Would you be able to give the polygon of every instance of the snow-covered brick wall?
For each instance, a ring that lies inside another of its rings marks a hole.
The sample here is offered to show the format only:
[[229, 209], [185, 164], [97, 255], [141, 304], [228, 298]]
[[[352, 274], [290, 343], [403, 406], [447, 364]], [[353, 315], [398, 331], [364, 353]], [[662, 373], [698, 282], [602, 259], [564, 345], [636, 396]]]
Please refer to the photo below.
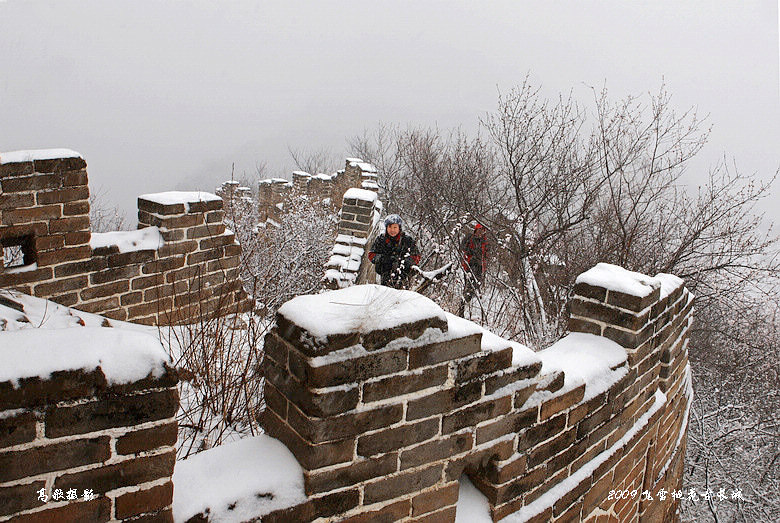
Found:
[[358, 283], [365, 283], [374, 279], [373, 267], [369, 262], [365, 246], [374, 239], [376, 232], [376, 225], [380, 217], [382, 205], [377, 197], [377, 193], [372, 191], [354, 187], [349, 189], [344, 193], [343, 202], [339, 216], [338, 234], [331, 256], [326, 264], [324, 279], [327, 287], [333, 289], [345, 288]]
[[[89, 188], [85, 161], [77, 153], [59, 150], [0, 153], [4, 160], [0, 167], [0, 239], [4, 245], [0, 278], [0, 288], [9, 288], [114, 319], [154, 324], [181, 323], [207, 315], [248, 310], [253, 306], [241, 288], [238, 272], [240, 249], [233, 234], [224, 229], [221, 197], [205, 192], [168, 192], [144, 195], [139, 198], [139, 230], [91, 234]], [[15, 260], [4, 260], [6, 253]]]
[[261, 221], [272, 220], [279, 223], [280, 213], [278, 205], [294, 195], [307, 197], [314, 204], [318, 202], [336, 206], [344, 197], [345, 192], [352, 188], [362, 188], [372, 192], [378, 191], [376, 166], [357, 158], [346, 158], [345, 169], [329, 174], [319, 173], [315, 174], [297, 170], [292, 173], [292, 182], [277, 178], [261, 180], [259, 184], [258, 209]]
[[[51, 322], [41, 321], [42, 328], [31, 327], [0, 333], [0, 357], [4, 363], [0, 372], [0, 520], [73, 521], [131, 520], [139, 517], [172, 522], [172, 482], [177, 434], [175, 415], [178, 409], [177, 374], [169, 365], [169, 359], [156, 338], [137, 329], [102, 327], [83, 327], [83, 317], [73, 326], [63, 327], [65, 315], [56, 313], [60, 306], [51, 302], [45, 315], [54, 314]], [[40, 316], [36, 299], [23, 298], [7, 292], [2, 295], [6, 316], [13, 312], [33, 318]], [[87, 325], [95, 322], [87, 314]]]
[[[572, 308], [572, 334], [539, 353], [498, 337], [465, 320], [444, 313], [436, 305], [410, 292], [366, 285], [294, 299], [280, 309], [276, 328], [266, 337], [266, 431], [286, 445], [302, 466], [307, 502], [269, 513], [270, 520], [356, 517], [393, 520], [427, 518], [452, 522], [459, 511], [467, 511], [458, 501], [460, 478], [466, 473], [480, 494], [469, 494], [469, 510], [484, 513], [485, 519], [516, 521], [585, 520], [603, 513], [618, 520], [664, 518], [674, 513], [676, 501], [669, 496], [660, 501], [656, 491], [679, 487], [687, 426], [687, 340], [692, 300], [679, 279], [667, 275], [653, 278], [610, 268], [616, 279], [579, 281], [572, 300], [583, 302]], [[644, 500], [616, 498], [610, 489], [648, 489]], [[607, 336], [608, 328], [643, 337]]]

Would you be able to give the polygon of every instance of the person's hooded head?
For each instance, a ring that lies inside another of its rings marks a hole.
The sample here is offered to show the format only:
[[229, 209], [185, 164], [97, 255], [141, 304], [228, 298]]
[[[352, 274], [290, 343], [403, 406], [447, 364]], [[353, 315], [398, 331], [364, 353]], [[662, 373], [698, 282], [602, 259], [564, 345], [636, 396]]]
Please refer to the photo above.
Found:
[[391, 214], [386, 217], [384, 221], [385, 229], [386, 234], [392, 237], [396, 237], [400, 234], [403, 223], [401, 217], [396, 214]]
[[486, 237], [487, 233], [487, 228], [482, 224], [478, 222], [477, 222], [474, 227], [474, 233], [477, 237], [482, 238]]

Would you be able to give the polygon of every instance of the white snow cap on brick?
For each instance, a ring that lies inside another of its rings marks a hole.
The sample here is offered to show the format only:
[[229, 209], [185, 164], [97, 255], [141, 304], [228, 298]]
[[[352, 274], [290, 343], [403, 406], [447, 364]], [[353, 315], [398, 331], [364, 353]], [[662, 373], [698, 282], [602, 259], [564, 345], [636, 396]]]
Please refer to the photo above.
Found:
[[94, 249], [102, 247], [117, 246], [120, 253], [131, 252], [145, 250], [156, 250], [165, 244], [158, 227], [153, 226], [131, 231], [117, 231], [102, 233], [91, 233], [90, 246]]
[[585, 383], [585, 393], [584, 402], [603, 392], [627, 373], [627, 369], [622, 366], [627, 360], [627, 353], [623, 347], [611, 340], [592, 334], [575, 332], [569, 334], [549, 347], [536, 353], [542, 362], [541, 374], [546, 374], [562, 370], [565, 374], [565, 383], [564, 388], [570, 389]]
[[446, 316], [443, 310], [430, 299], [414, 292], [371, 284], [355, 286], [314, 295], [297, 296], [279, 308], [278, 313], [305, 330], [315, 338], [326, 338], [327, 336], [354, 332], [367, 333], [435, 317], [446, 322]]
[[664, 273], [660, 273], [655, 276], [656, 279], [660, 281], [661, 286], [660, 297], [663, 298], [669, 295], [673, 291], [684, 284], [684, 281], [682, 279], [675, 275]]
[[174, 521], [185, 521], [209, 508], [209, 519], [216, 521], [246, 521], [269, 513], [275, 510], [296, 505], [306, 500], [303, 481], [303, 470], [291, 452], [278, 440], [264, 434], [223, 445], [197, 454], [177, 463], [172, 477], [175, 484], [173, 503]]
[[66, 158], [83, 158], [81, 154], [70, 149], [62, 148], [56, 148], [54, 149], [22, 150], [0, 153], [0, 164], [4, 164], [17, 163], [38, 160], [44, 160]]
[[84, 327], [80, 328], [41, 329], [25, 329], [0, 333], [0, 360], [4, 362], [0, 369], [0, 382], [10, 381], [17, 385], [19, 379], [37, 377], [47, 379], [53, 372], [82, 369], [90, 371], [100, 366], [109, 384], [130, 383], [144, 378], [150, 374], [158, 378], [164, 373], [164, 363], [169, 363], [169, 358], [156, 337], [144, 332], [116, 328]]
[[644, 297], [652, 293], [654, 289], [661, 287], [661, 282], [658, 278], [645, 275], [637, 272], [633, 272], [616, 265], [605, 263], [598, 263], [596, 266], [581, 274], [576, 278], [575, 283], [583, 283], [612, 290], [639, 297]]
[[191, 203], [215, 201], [222, 200], [222, 198], [214, 194], [200, 191], [166, 191], [168, 192], [152, 193], [140, 195], [139, 198], [164, 205], [169, 205], [182, 203], [184, 204]]
[[344, 198], [354, 199], [371, 202], [375, 202], [377, 199], [377, 193], [367, 190], [356, 188], [349, 188], [344, 194]]

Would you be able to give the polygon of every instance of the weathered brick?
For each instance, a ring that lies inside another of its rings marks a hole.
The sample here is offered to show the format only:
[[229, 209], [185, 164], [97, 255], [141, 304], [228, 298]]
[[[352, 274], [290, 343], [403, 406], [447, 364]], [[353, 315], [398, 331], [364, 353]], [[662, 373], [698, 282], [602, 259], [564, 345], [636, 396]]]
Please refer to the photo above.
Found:
[[[116, 282], [99, 285], [86, 288], [79, 293], [82, 300], [87, 301], [98, 298], [120, 294], [129, 290], [129, 281], [126, 280], [116, 281]], [[83, 276], [85, 283], [84, 287], [86, 287], [86, 276]]]
[[8, 482], [49, 472], [68, 469], [90, 464], [103, 462], [109, 458], [111, 453], [109, 446], [110, 439], [107, 435], [95, 438], [74, 440], [50, 445], [32, 447], [25, 450], [0, 451], [0, 483]]
[[7, 193], [16, 192], [22, 192], [35, 191], [58, 188], [62, 186], [62, 177], [55, 174], [48, 174], [42, 175], [38, 174], [29, 176], [19, 176], [11, 178], [4, 178], [0, 183], [3, 192]]
[[290, 353], [290, 370], [296, 378], [313, 388], [334, 386], [386, 375], [405, 370], [407, 366], [407, 353], [403, 350], [384, 351], [319, 366], [312, 366], [308, 359], [293, 349]]
[[633, 331], [639, 331], [648, 321], [649, 315], [649, 311], [639, 314], [634, 314], [615, 308], [605, 305], [576, 298], [569, 301], [569, 306], [571, 314], [582, 317], [592, 319], [614, 325]]
[[422, 465], [444, 459], [467, 451], [471, 449], [473, 444], [473, 437], [471, 432], [462, 432], [427, 442], [407, 450], [401, 452], [400, 466], [401, 470]]
[[308, 416], [317, 417], [323, 417], [341, 414], [354, 409], [357, 405], [359, 398], [359, 389], [357, 385], [346, 389], [341, 388], [310, 390], [300, 383], [288, 372], [271, 358], [265, 358], [264, 365], [266, 379]]
[[0, 517], [14, 514], [21, 511], [39, 507], [42, 502], [38, 500], [37, 491], [45, 487], [45, 481], [35, 481], [35, 482], [8, 487], [0, 487]]
[[173, 493], [173, 485], [170, 481], [162, 485], [127, 493], [117, 497], [115, 501], [116, 508], [115, 509], [117, 518], [127, 518], [150, 512], [154, 512], [165, 508], [171, 505]]
[[88, 215], [90, 211], [90, 205], [88, 201], [74, 201], [63, 204], [63, 216], [69, 216]]
[[493, 399], [472, 405], [446, 415], [442, 419], [442, 434], [446, 434], [454, 432], [466, 427], [474, 427], [479, 423], [499, 416], [508, 413], [512, 407], [512, 395]]
[[76, 171], [87, 168], [84, 158], [74, 157], [72, 158], [62, 158], [39, 160], [33, 160], [33, 167], [35, 172], [44, 173], [58, 173], [68, 171]]
[[428, 388], [440, 386], [444, 384], [448, 376], [448, 369], [446, 364], [433, 367], [428, 367], [410, 373], [394, 375], [389, 377], [365, 383], [363, 386], [363, 397], [362, 401], [365, 403], [396, 397]]
[[560, 414], [556, 416], [529, 428], [520, 434], [518, 441], [518, 453], [537, 445], [541, 442], [551, 438], [560, 433], [566, 425], [566, 414]]
[[385, 506], [377, 510], [373, 510], [360, 513], [340, 521], [340, 523], [387, 523], [400, 520], [409, 516], [411, 509], [411, 499], [405, 499]]
[[455, 367], [455, 376], [456, 382], [462, 382], [467, 381], [502, 370], [508, 369], [511, 365], [512, 361], [512, 348], [508, 347], [504, 349], [495, 351], [482, 351], [470, 357], [458, 360]]
[[613, 305], [634, 311], [641, 311], [652, 305], [654, 303], [660, 299], [660, 287], [655, 287], [650, 293], [643, 297], [640, 297], [624, 293], [618, 291], [610, 290], [606, 300], [608, 304]]
[[67, 187], [60, 189], [47, 191], [43, 191], [36, 193], [37, 205], [45, 205], [71, 202], [81, 200], [87, 200], [89, 197], [89, 188], [86, 186], [81, 186], [79, 187]]
[[72, 246], [85, 244], [89, 244], [91, 237], [91, 231], [77, 231], [75, 232], [65, 233], [64, 237], [66, 246]]
[[477, 333], [461, 338], [415, 347], [409, 349], [409, 368], [414, 369], [439, 363], [454, 360], [480, 351], [481, 341], [481, 333]]
[[327, 492], [360, 483], [370, 479], [391, 474], [398, 470], [398, 455], [394, 453], [371, 459], [356, 460], [340, 468], [309, 472], [304, 474], [304, 482], [307, 495]]
[[90, 221], [89, 216], [72, 216], [59, 219], [54, 219], [49, 221], [49, 232], [53, 234], [56, 233], [65, 233], [83, 230], [88, 230], [90, 226]]
[[38, 253], [37, 257], [37, 261], [40, 266], [56, 265], [57, 264], [70, 261], [82, 260], [90, 257], [91, 251], [91, 247], [88, 245], [83, 245], [79, 246], [67, 247], [53, 251]]
[[402, 419], [403, 408], [401, 404], [387, 406], [325, 418], [316, 418], [308, 417], [297, 408], [291, 405], [288, 414], [288, 422], [292, 428], [308, 441], [315, 443], [337, 440], [355, 436], [368, 431], [392, 425]]
[[44, 283], [40, 283], [34, 286], [34, 292], [36, 296], [44, 297], [64, 293], [68, 291], [79, 290], [87, 287], [88, 281], [86, 275], [64, 278]]
[[[576, 428], [570, 428], [570, 429], [556, 436], [547, 442], [537, 446], [529, 451], [528, 466], [533, 468], [566, 449], [573, 444], [576, 437]], [[548, 469], [548, 474], [554, 472]]]
[[36, 435], [36, 418], [33, 412], [28, 411], [9, 416], [0, 416], [0, 448], [16, 445], [32, 441]]
[[407, 405], [406, 420], [414, 420], [448, 412], [475, 401], [482, 395], [482, 384], [479, 382], [471, 382], [463, 385], [439, 391], [421, 398], [409, 401]]
[[574, 317], [570, 317], [568, 321], [568, 330], [571, 332], [580, 332], [601, 335], [602, 331], [602, 327], [600, 324], [589, 321], [585, 319]]
[[53, 522], [62, 523], [75, 523], [88, 521], [91, 523], [99, 523], [109, 521], [111, 514], [111, 502], [109, 498], [102, 496], [89, 501], [70, 502], [63, 506], [48, 509], [10, 519], [9, 522], [14, 523], [24, 522], [25, 523], [49, 523]]
[[105, 389], [106, 385], [105, 377], [100, 369], [69, 371], [55, 371], [46, 379], [35, 377], [20, 379], [18, 386], [14, 386], [10, 381], [0, 382], [0, 410], [33, 407], [79, 398], [94, 396], [97, 392]]
[[581, 296], [601, 302], [606, 302], [606, 288], [595, 286], [581, 282], [575, 284], [573, 288], [572, 294]]
[[215, 223], [211, 224], [208, 224], [187, 228], [185, 233], [186, 239], [196, 239], [219, 236], [225, 232], [225, 226], [221, 223]]
[[175, 445], [177, 438], [177, 422], [171, 422], [163, 425], [129, 432], [124, 435], [117, 438], [116, 445], [116, 452], [121, 455], [134, 454], [155, 449], [161, 447]]
[[183, 267], [185, 264], [185, 257], [183, 256], [176, 256], [169, 258], [161, 259], [143, 264], [142, 269], [142, 274], [151, 274], [169, 271]]
[[500, 388], [510, 384], [537, 376], [542, 366], [541, 360], [527, 365], [521, 365], [502, 371], [497, 372], [495, 375], [489, 376], [485, 379], [485, 395], [491, 394]]
[[355, 437], [321, 444], [313, 444], [305, 440], [287, 424], [273, 411], [266, 409], [263, 413], [263, 426], [269, 435], [282, 441], [295, 456], [301, 465], [308, 470], [352, 461], [355, 443]]
[[583, 384], [563, 394], [558, 395], [542, 403], [540, 413], [540, 419], [543, 421], [562, 411], [563, 411], [576, 404], [584, 398], [585, 384]]
[[531, 408], [520, 411], [516, 411], [493, 422], [481, 426], [477, 428], [476, 437], [476, 444], [480, 445], [486, 442], [509, 434], [518, 432], [537, 423], [539, 414], [539, 407], [536, 406]]
[[175, 389], [138, 395], [122, 397], [109, 397], [96, 401], [68, 407], [48, 407], [46, 411], [45, 423], [47, 437], [56, 437], [91, 432], [108, 428], [137, 425], [141, 423], [173, 417], [178, 409], [178, 395]]
[[459, 483], [456, 481], [434, 489], [423, 492], [415, 496], [411, 499], [412, 505], [412, 516], [417, 516], [435, 511], [447, 506], [453, 505], [457, 504], [459, 491]]
[[48, 205], [44, 206], [38, 206], [29, 208], [6, 210], [2, 212], [2, 225], [13, 225], [21, 223], [26, 223], [40, 221], [46, 221], [57, 218], [61, 218], [62, 214], [62, 209], [60, 205]]
[[80, 491], [84, 489], [91, 489], [98, 495], [121, 487], [132, 486], [172, 476], [175, 460], [175, 451], [173, 450], [165, 453], [133, 459], [110, 465], [75, 473], [65, 474], [55, 479], [54, 488], [60, 488], [64, 490], [74, 488]]
[[439, 431], [439, 419], [429, 419], [420, 422], [391, 428], [369, 434], [362, 435], [358, 437], [357, 453], [362, 456], [371, 456], [383, 453], [389, 452], [422, 442], [434, 437]]
[[0, 178], [23, 175], [28, 175], [33, 173], [33, 165], [31, 159], [30, 161], [12, 162], [10, 163], [0, 164]]
[[35, 198], [33, 194], [29, 193], [8, 193], [10, 194], [0, 193], [0, 210], [9, 210], [18, 209], [35, 206]]
[[379, 480], [366, 484], [364, 488], [364, 503], [369, 504], [387, 500], [407, 494], [421, 491], [432, 486], [441, 480], [443, 468], [443, 464], [436, 464], [429, 467], [404, 472], [383, 478]]
[[360, 497], [359, 493], [357, 489], [351, 489], [316, 497], [309, 497], [307, 501], [301, 504], [290, 508], [277, 510], [262, 517], [263, 523], [286, 523], [302, 521], [312, 521], [318, 518], [328, 518], [335, 515], [344, 513], [358, 505]]

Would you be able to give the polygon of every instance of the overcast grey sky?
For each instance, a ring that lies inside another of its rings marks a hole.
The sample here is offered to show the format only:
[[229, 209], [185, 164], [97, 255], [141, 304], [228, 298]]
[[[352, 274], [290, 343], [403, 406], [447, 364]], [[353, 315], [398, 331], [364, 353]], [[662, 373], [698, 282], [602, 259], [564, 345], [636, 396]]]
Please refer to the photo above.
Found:
[[346, 139], [380, 122], [475, 129], [479, 117], [495, 107], [497, 86], [505, 90], [521, 82], [527, 73], [550, 95], [571, 90], [585, 101], [593, 97], [587, 87], [606, 84], [614, 97], [657, 91], [663, 77], [679, 109], [695, 105], [714, 127], [710, 141], [694, 167], [700, 174], [725, 153], [744, 171], [769, 178], [780, 165], [780, 96], [777, 1], [696, 1], [372, 2], [200, 2], [0, 1], [0, 151], [34, 148], [67, 147], [81, 152], [87, 160], [92, 188], [105, 188], [109, 199], [134, 217], [137, 194], [172, 189], [207, 189], [229, 176], [233, 161], [238, 172], [252, 171], [257, 162], [267, 161], [272, 174], [292, 168], [287, 148], [329, 149], [346, 154]]

